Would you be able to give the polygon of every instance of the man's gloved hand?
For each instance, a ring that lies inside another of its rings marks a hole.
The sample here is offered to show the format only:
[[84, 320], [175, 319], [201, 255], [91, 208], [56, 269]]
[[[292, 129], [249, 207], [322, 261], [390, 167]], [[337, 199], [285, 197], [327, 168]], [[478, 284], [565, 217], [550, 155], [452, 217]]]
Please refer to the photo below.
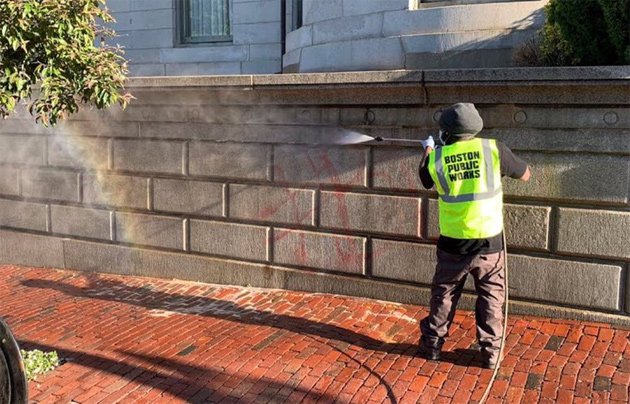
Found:
[[423, 140], [420, 142], [422, 145], [424, 149], [430, 148], [435, 149], [435, 142], [433, 138], [433, 136], [429, 136], [427, 139]]

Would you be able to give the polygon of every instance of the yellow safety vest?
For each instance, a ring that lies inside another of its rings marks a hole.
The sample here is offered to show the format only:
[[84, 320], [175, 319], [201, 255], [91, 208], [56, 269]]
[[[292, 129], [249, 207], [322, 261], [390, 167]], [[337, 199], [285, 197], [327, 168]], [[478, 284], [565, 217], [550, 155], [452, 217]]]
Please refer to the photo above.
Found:
[[460, 239], [473, 239], [488, 238], [499, 234], [503, 231], [502, 194], [499, 151], [495, 139], [474, 139], [457, 142], [453, 144], [437, 148], [434, 152], [430, 154], [428, 168], [439, 195], [439, 220], [440, 234], [448, 237]]

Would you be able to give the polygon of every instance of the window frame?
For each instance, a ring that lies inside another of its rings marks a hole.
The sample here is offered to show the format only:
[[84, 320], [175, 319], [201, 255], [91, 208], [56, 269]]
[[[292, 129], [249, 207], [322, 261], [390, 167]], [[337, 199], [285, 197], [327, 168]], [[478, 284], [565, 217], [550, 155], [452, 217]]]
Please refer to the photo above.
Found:
[[[174, 0], [176, 3], [177, 25], [176, 29], [177, 35], [177, 44], [181, 46], [216, 44], [233, 42], [233, 34], [227, 35], [205, 36], [192, 38], [187, 36], [186, 34], [189, 29], [190, 22], [188, 18], [188, 11], [187, 7], [189, 3], [187, 0]], [[233, 0], [227, 0], [228, 4], [228, 18], [230, 26], [230, 33], [232, 30]]]

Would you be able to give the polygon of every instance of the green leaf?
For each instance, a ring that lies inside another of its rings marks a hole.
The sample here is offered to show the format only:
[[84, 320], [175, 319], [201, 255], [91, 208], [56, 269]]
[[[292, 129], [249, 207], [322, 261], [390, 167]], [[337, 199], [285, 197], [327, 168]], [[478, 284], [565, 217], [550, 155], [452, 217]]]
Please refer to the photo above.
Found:
[[21, 350], [21, 353], [24, 364], [25, 372], [28, 380], [33, 380], [38, 376], [50, 372], [60, 364], [59, 358], [57, 352], [45, 352], [36, 349], [29, 351]]
[[[0, 71], [5, 73], [0, 79], [0, 116], [5, 116], [12, 111], [16, 103], [27, 100], [32, 94], [31, 86], [39, 85], [42, 89], [32, 101], [29, 110], [38, 123], [54, 124], [79, 108], [77, 101], [81, 100], [98, 108], [106, 108], [117, 103], [124, 107], [132, 97], [124, 91], [127, 68], [120, 49], [97, 45], [96, 37], [107, 36], [107, 31], [100, 23], [112, 20], [102, 0], [0, 0]], [[94, 88], [95, 82], [101, 87], [97, 92]]]

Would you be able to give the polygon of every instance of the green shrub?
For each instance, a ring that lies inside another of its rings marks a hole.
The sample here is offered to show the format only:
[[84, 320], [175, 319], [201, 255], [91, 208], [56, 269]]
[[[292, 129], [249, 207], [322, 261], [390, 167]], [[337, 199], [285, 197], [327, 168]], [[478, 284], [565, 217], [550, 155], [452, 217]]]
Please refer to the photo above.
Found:
[[576, 65], [579, 61], [573, 56], [574, 52], [571, 46], [561, 35], [557, 25], [550, 25], [545, 26], [533, 37], [518, 48], [515, 53], [514, 58], [515, 63], [520, 66], [565, 66]]
[[567, 40], [563, 36], [558, 26], [550, 24], [543, 29], [541, 44], [541, 54], [544, 56], [544, 65], [559, 66], [576, 65], [580, 63], [580, 60], [573, 45]]
[[17, 104], [27, 100], [31, 101], [29, 108], [32, 115], [45, 124], [55, 124], [59, 119], [77, 111], [81, 103], [90, 104], [102, 109], [117, 103], [124, 107], [131, 97], [122, 90], [127, 71], [120, 49], [100, 45], [105, 39], [114, 34], [100, 24], [113, 21], [104, 6], [104, 0], [0, 0], [0, 117], [5, 117], [12, 112]]
[[629, 29], [630, 23], [630, 1], [626, 0], [598, 0], [602, 10], [610, 41], [614, 46], [618, 62], [621, 64], [630, 64], [630, 33]]
[[534, 39], [517, 51], [516, 58], [517, 63], [527, 65], [544, 65], [548, 66], [577, 65], [612, 65], [630, 63], [630, 42], [628, 30], [630, 10], [630, 0], [550, 0], [546, 7], [547, 20], [545, 25]]

